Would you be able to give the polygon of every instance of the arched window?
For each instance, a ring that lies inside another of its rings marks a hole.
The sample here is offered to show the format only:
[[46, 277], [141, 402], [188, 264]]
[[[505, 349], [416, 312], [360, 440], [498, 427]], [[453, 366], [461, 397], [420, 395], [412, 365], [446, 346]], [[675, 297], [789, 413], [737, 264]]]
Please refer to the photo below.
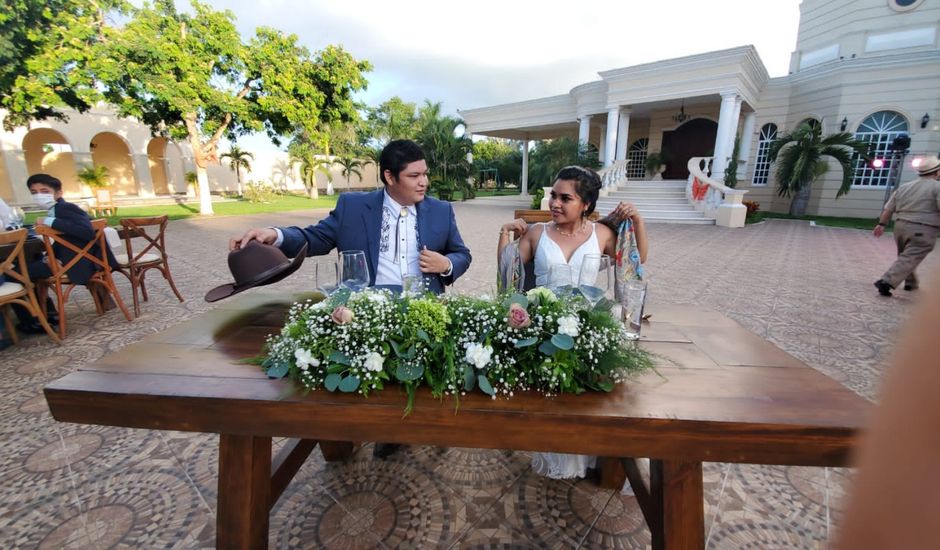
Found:
[[896, 112], [890, 111], [881, 111], [873, 114], [862, 121], [855, 134], [855, 138], [870, 144], [870, 153], [873, 158], [882, 160], [881, 166], [876, 168], [859, 156], [855, 155], [854, 163], [855, 167], [853, 178], [853, 185], [865, 187], [882, 187], [888, 185], [893, 159], [890, 150], [893, 140], [899, 136], [908, 132], [908, 125], [903, 116]]
[[777, 138], [777, 126], [772, 123], [767, 123], [761, 129], [757, 147], [752, 181], [752, 185], [761, 186], [767, 184], [770, 170], [769, 151], [771, 143]]
[[627, 158], [630, 162], [627, 169], [627, 177], [633, 179], [645, 179], [646, 175], [645, 163], [647, 158], [648, 148], [648, 138], [640, 138], [630, 145]]
[[807, 124], [812, 128], [814, 129], [820, 127], [821, 124], [820, 121], [814, 118], [808, 118], [801, 121], [798, 126], [803, 124]]

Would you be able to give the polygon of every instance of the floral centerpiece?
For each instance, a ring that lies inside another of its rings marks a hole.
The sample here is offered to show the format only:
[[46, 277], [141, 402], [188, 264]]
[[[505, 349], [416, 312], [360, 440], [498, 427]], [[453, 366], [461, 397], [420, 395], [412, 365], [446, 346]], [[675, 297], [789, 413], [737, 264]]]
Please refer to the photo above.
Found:
[[416, 389], [425, 384], [435, 397], [458, 396], [477, 389], [493, 397], [510, 397], [519, 391], [537, 391], [546, 395], [612, 390], [615, 384], [653, 365], [649, 355], [624, 337], [622, 325], [610, 314], [610, 302], [604, 300], [594, 308], [578, 294], [557, 295], [549, 289], [539, 287], [524, 294], [508, 294], [495, 297], [443, 296], [398, 296], [386, 290], [368, 289], [358, 292], [340, 291], [321, 301], [309, 300], [293, 304], [282, 331], [268, 338], [261, 363], [270, 377], [290, 377], [308, 389], [351, 392], [367, 395], [393, 380], [405, 388], [408, 395], [406, 413], [411, 410]]

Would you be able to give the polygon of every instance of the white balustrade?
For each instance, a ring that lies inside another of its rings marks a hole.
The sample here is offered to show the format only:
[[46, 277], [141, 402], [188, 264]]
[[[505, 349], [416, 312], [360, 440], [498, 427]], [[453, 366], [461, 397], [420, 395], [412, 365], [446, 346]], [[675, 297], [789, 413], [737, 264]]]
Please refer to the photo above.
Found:
[[748, 191], [734, 189], [726, 186], [719, 181], [712, 178], [710, 173], [713, 157], [693, 157], [688, 162], [689, 178], [686, 190], [686, 196], [696, 209], [704, 212], [707, 217], [715, 217], [717, 225], [728, 227], [744, 227], [747, 209], [742, 203], [744, 194]]

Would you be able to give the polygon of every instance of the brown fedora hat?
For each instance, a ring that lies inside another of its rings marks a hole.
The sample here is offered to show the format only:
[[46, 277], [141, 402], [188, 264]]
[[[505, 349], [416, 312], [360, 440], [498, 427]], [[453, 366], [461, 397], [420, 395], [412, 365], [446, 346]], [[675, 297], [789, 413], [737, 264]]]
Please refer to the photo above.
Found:
[[252, 240], [239, 249], [231, 251], [228, 256], [229, 268], [236, 282], [222, 285], [212, 289], [205, 296], [206, 302], [214, 302], [254, 287], [275, 283], [287, 277], [300, 267], [306, 255], [307, 247], [306, 242], [293, 260], [287, 258], [283, 252], [277, 247]]

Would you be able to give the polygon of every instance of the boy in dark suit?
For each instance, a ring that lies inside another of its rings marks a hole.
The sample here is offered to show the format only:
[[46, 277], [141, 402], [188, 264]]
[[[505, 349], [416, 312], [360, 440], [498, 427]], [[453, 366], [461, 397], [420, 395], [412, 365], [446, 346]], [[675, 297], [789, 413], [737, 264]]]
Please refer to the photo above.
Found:
[[[83, 247], [96, 236], [89, 215], [75, 204], [65, 201], [62, 197], [62, 184], [60, 180], [48, 174], [41, 173], [30, 176], [26, 182], [35, 203], [49, 212], [45, 216], [36, 219], [35, 224], [48, 226], [63, 233], [66, 240], [79, 247]], [[30, 279], [35, 280], [47, 278], [53, 275], [48, 262], [57, 260], [64, 265], [75, 257], [76, 253], [56, 243], [52, 248], [56, 259], [44, 258], [29, 263], [27, 267]], [[87, 284], [91, 277], [97, 270], [97, 266], [86, 258], [78, 262], [67, 271], [68, 277], [72, 282], [82, 285]], [[21, 330], [28, 333], [45, 333], [40, 324], [24, 309], [16, 308]], [[116, 263], [109, 249], [108, 254], [111, 265], [116, 267]], [[54, 310], [48, 309], [51, 323], [55, 315]], [[97, 253], [97, 247], [92, 247], [92, 253]]]

